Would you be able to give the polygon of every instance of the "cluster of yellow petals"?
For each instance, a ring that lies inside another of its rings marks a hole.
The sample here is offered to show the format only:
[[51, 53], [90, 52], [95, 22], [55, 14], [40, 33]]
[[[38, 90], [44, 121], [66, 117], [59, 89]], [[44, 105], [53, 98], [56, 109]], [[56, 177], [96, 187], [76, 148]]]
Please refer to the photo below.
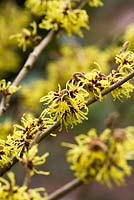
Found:
[[63, 142], [63, 146], [70, 148], [67, 152], [67, 160], [71, 165], [71, 169], [75, 172], [75, 176], [79, 178], [85, 182], [88, 182], [94, 180], [98, 181], [98, 182], [106, 184], [111, 187], [113, 181], [118, 185], [123, 184], [125, 176], [130, 176], [132, 172], [132, 166], [128, 165], [128, 160], [131, 159], [134, 151], [134, 127], [128, 127], [124, 129], [114, 129], [116, 130], [105, 129], [101, 134], [97, 135], [96, 130], [92, 129], [86, 134], [81, 134], [75, 137], [76, 144], [64, 143]]
[[[8, 175], [8, 180], [4, 178], [0, 177], [0, 199], [3, 200], [11, 199], [12, 200], [30, 200], [45, 200], [47, 199], [47, 195], [44, 188], [33, 188], [31, 189], [29, 188], [25, 185], [20, 186], [16, 184], [15, 177], [13, 172], [9, 172]], [[43, 193], [43, 195], [39, 194], [42, 193]]]
[[[83, 123], [81, 122], [85, 119], [88, 119], [86, 115], [88, 114], [88, 108], [85, 103], [88, 96], [88, 92], [87, 94], [81, 87], [76, 88], [65, 89], [61, 90], [60, 86], [59, 88], [60, 89], [56, 92], [51, 91], [45, 96], [41, 98], [41, 102], [44, 102], [44, 104], [48, 104], [48, 108], [44, 109], [43, 113], [42, 111], [42, 116], [44, 116], [49, 115], [51, 119], [52, 119], [55, 121], [59, 120], [62, 128], [62, 125], [65, 125], [67, 127], [68, 125], [72, 125], [71, 126], [78, 124], [76, 123]], [[66, 85], [70, 87], [72, 87], [68, 85], [68, 84]]]
[[[103, 91], [122, 79], [130, 72], [133, 71], [134, 65], [134, 52], [125, 52], [116, 56], [116, 61], [118, 65], [118, 68], [107, 75], [98, 70], [93, 70], [87, 73], [80, 72], [76, 72], [72, 77], [66, 84], [66, 89], [61, 90], [61, 88], [56, 92], [51, 91], [45, 96], [41, 98], [41, 102], [49, 106], [42, 111], [42, 116], [50, 115], [48, 116], [55, 121], [60, 121], [61, 127], [64, 125], [66, 126], [75, 124], [80, 123], [85, 119], [87, 119], [88, 109], [87, 104], [89, 98], [93, 97], [97, 100], [102, 101], [103, 99]], [[119, 87], [118, 87], [111, 92], [114, 99], [118, 99], [122, 100], [123, 97], [130, 98], [133, 91], [134, 93], [134, 86], [129, 80]]]
[[0, 91], [4, 97], [5, 96], [10, 95], [14, 93], [21, 88], [19, 87], [21, 86], [12, 86], [12, 84], [9, 80], [7, 83], [5, 79], [1, 79], [3, 80], [0, 80]]
[[[13, 129], [10, 134], [9, 133], [6, 139], [7, 140], [1, 139], [0, 140], [0, 166], [1, 168], [6, 165], [11, 164], [13, 163], [13, 159], [15, 158], [20, 159], [22, 156], [24, 154], [28, 156], [29, 156], [29, 154], [27, 155], [28, 150], [32, 140], [33, 140], [37, 131], [43, 131], [50, 127], [53, 123], [53, 120], [49, 118], [42, 118], [44, 117], [35, 118], [30, 114], [26, 114], [22, 117], [21, 121], [22, 123], [21, 125], [17, 124], [15, 124]], [[31, 151], [31, 152], [36, 154], [37, 152], [36, 147], [34, 147]]]
[[69, 35], [70, 34], [75, 33], [81, 36], [82, 36], [81, 28], [88, 28], [88, 16], [85, 10], [79, 9], [74, 9], [72, 5], [72, 3], [68, 3], [69, 1], [58, 0], [54, 0], [52, 1], [48, 1], [47, 4], [47, 9], [45, 13], [43, 14], [45, 15], [42, 21], [39, 25], [39, 27], [48, 30], [52, 29], [59, 30], [61, 27], [61, 29], [65, 29]]

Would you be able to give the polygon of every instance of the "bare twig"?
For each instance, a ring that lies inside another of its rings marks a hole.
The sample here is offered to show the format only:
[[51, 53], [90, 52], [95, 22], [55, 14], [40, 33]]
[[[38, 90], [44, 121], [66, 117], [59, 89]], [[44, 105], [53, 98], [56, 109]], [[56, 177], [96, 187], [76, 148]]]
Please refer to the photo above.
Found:
[[1, 116], [5, 113], [7, 108], [9, 105], [9, 95], [7, 96], [4, 95], [1, 100], [0, 105], [0, 116]]
[[76, 179], [73, 180], [69, 182], [57, 190], [53, 192], [53, 193], [48, 196], [47, 200], [56, 200], [62, 197], [73, 190], [74, 189], [82, 185], [84, 183], [82, 181], [76, 178]]
[[120, 54], [125, 52], [127, 50], [129, 43], [129, 41], [128, 41], [124, 42], [124, 43], [120, 51]]
[[78, 9], [80, 9], [84, 7], [89, 1], [90, 0], [82, 0], [79, 6], [78, 5]]
[[45, 48], [51, 40], [55, 32], [53, 29], [48, 33], [48, 35], [39, 43], [40, 44], [36, 46], [33, 51], [29, 56], [20, 72], [15, 79], [12, 84], [14, 86], [18, 86], [20, 83], [31, 69], [33, 65], [36, 61], [41, 53]]
[[[46, 47], [48, 44], [52, 39], [54, 35], [55, 31], [53, 30], [51, 30], [48, 34], [34, 49], [32, 53], [30, 53], [30, 54], [24, 65], [15, 79], [12, 84], [12, 86], [18, 86], [28, 73], [31, 69], [41, 53]], [[9, 102], [11, 98], [11, 95], [7, 95], [7, 96], [2, 98], [0, 105], [0, 116], [2, 116], [5, 111], [6, 111], [9, 105]]]
[[43, 132], [41, 134], [38, 138], [37, 142], [39, 143], [41, 141], [46, 137], [50, 135], [53, 131], [57, 131], [55, 130], [60, 127], [60, 121], [55, 122], [50, 128], [49, 128]]
[[24, 179], [23, 184], [24, 185], [28, 187], [31, 179], [30, 172], [27, 166], [25, 166], [25, 175]]

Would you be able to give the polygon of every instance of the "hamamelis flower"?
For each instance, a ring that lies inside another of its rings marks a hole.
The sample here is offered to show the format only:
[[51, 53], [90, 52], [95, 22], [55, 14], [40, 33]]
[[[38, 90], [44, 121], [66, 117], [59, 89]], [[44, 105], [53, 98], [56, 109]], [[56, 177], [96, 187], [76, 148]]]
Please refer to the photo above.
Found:
[[117, 64], [119, 65], [118, 68], [119, 71], [123, 73], [127, 74], [133, 70], [134, 68], [134, 53], [130, 51], [126, 51], [128, 52], [124, 52], [118, 55], [116, 55], [115, 59]]
[[23, 29], [21, 33], [15, 34], [10, 37], [10, 39], [16, 39], [18, 43], [19, 48], [20, 47], [22, 47], [22, 50], [25, 51], [26, 51], [26, 50], [28, 46], [32, 46], [38, 42], [41, 38], [38, 34], [37, 36], [37, 25], [35, 21], [30, 24], [31, 28], [31, 30], [24, 28]]
[[[103, 133], [98, 136], [95, 129], [91, 129], [87, 134], [81, 134], [75, 137], [76, 144], [64, 143], [62, 145], [70, 148], [67, 152], [67, 160], [71, 165], [71, 169], [75, 172], [75, 176], [79, 178], [85, 182], [88, 182], [92, 180], [95, 180], [101, 183], [106, 183], [110, 187], [112, 179], [117, 185], [123, 184], [125, 176], [131, 175], [132, 170], [131, 166], [128, 165], [127, 158], [128, 155], [132, 155], [134, 142], [134, 137], [132, 133], [131, 129], [125, 128], [127, 129], [116, 129], [112, 132], [110, 129], [106, 129]], [[134, 131], [134, 126], [133, 129]]]
[[13, 132], [10, 133], [5, 140], [0, 139], [0, 167], [2, 167], [9, 164], [10, 163], [12, 163], [14, 158], [20, 159], [24, 153], [26, 154], [29, 149], [29, 146], [34, 138], [36, 133], [41, 134], [44, 130], [49, 128], [53, 123], [53, 120], [49, 118], [42, 118], [44, 117], [35, 118], [30, 114], [24, 114], [21, 120], [22, 124], [21, 125], [19, 124], [14, 125], [14, 127]]
[[21, 88], [19, 87], [21, 86], [12, 86], [12, 84], [9, 80], [7, 83], [5, 79], [1, 79], [3, 80], [0, 80], [0, 91], [3, 95], [7, 96], [5, 95], [10, 95], [14, 93]]
[[47, 1], [49, 0], [37, 0], [39, 1], [35, 0], [27, 0], [25, 4], [26, 6], [27, 7], [31, 9], [33, 13], [36, 13], [34, 14], [41, 16], [39, 15], [44, 15], [45, 11], [47, 8]]
[[54, 0], [52, 1], [48, 1], [47, 4], [47, 9], [45, 13], [45, 16], [41, 23], [39, 25], [40, 28], [49, 30], [52, 29], [59, 30], [59, 28], [64, 29], [66, 30], [69, 35], [70, 35], [73, 33], [75, 33], [81, 36], [82, 36], [81, 28], [85, 28], [88, 29], [88, 16], [85, 10], [78, 9], [74, 9], [72, 8], [72, 4], [67, 1], [59, 0], [58, 1]]
[[[10, 180], [6, 180], [5, 178], [0, 177], [0, 199], [3, 200], [38, 200], [45, 200], [47, 199], [47, 195], [44, 188], [38, 188], [30, 189], [26, 186], [25, 185], [19, 186], [16, 184], [15, 177], [12, 171], [8, 173], [8, 179]], [[41, 192], [45, 193], [41, 195], [40, 192]]]
[[103, 97], [102, 96], [102, 90], [104, 90], [104, 89], [109, 87], [110, 85], [109, 81], [106, 75], [100, 72], [101, 71], [94, 70], [90, 72], [85, 74], [83, 73], [76, 73], [74, 74], [72, 79], [71, 80], [72, 83], [76, 85], [83, 85], [83, 88], [89, 93], [89, 97], [90, 97], [94, 96], [95, 98], [100, 100], [101, 101]]
[[130, 93], [134, 92], [134, 85], [129, 82], [126, 82], [119, 87], [113, 90], [111, 93], [115, 101], [117, 99], [122, 100], [123, 97], [130, 98], [131, 96], [132, 95]]
[[32, 114], [28, 113], [26, 114], [24, 114], [21, 119], [21, 125], [17, 124], [14, 125], [14, 132], [13, 136], [14, 135], [18, 133], [20, 135], [25, 134], [30, 137], [30, 136], [34, 136], [34, 135], [38, 130], [41, 131], [46, 129], [53, 124], [53, 120], [48, 118], [38, 117], [40, 118], [34, 118], [34, 116]]
[[87, 92], [83, 92], [80, 87], [73, 89], [69, 89], [71, 90], [65, 89], [61, 90], [60, 86], [58, 92], [54, 92], [52, 91], [48, 93], [49, 94], [41, 98], [41, 102], [44, 102], [44, 104], [48, 104], [48, 108], [46, 109], [42, 112], [42, 116], [49, 114], [50, 118], [51, 118], [56, 121], [59, 120], [62, 128], [62, 124], [63, 124], [67, 127], [68, 125], [72, 125], [73, 126], [75, 124], [80, 123], [84, 120], [87, 119], [88, 109], [88, 108], [86, 105], [86, 100], [88, 96], [88, 94]]
[[[112, 71], [108, 76], [109, 81], [111, 85], [122, 79], [124, 77], [129, 73], [134, 70], [134, 53], [130, 51], [126, 51], [128, 52], [123, 52], [118, 55], [116, 55], [115, 59], [118, 66], [117, 70], [112, 70]], [[111, 92], [114, 99], [118, 99], [117, 98], [121, 100], [125, 95], [126, 98], [130, 98], [130, 92], [131, 94], [134, 90], [134, 85], [130, 82], [132, 81], [127, 81], [119, 87], [114, 90]]]
[[[134, 85], [129, 81], [126, 82], [120, 86], [113, 90], [112, 91], [111, 93], [115, 101], [115, 99], [123, 100], [121, 99], [124, 97], [129, 98], [132, 96], [130, 95], [134, 90]], [[120, 68], [120, 64], [119, 67], [117, 70], [112, 70], [112, 72], [108, 75], [108, 79], [111, 86], [112, 85], [117, 82], [121, 80], [124, 76], [125, 78], [126, 73], [129, 73], [125, 71], [129, 69], [128, 68], [121, 66], [121, 70]]]
[[28, 169], [30, 176], [34, 176], [32, 175], [36, 174], [49, 175], [49, 172], [47, 172], [41, 171], [36, 169], [36, 165], [37, 166], [44, 164], [46, 161], [47, 156], [48, 158], [49, 153], [46, 153], [41, 156], [37, 156], [38, 150], [38, 145], [34, 145], [28, 152], [24, 153], [22, 158], [20, 158], [20, 160], [24, 166]]

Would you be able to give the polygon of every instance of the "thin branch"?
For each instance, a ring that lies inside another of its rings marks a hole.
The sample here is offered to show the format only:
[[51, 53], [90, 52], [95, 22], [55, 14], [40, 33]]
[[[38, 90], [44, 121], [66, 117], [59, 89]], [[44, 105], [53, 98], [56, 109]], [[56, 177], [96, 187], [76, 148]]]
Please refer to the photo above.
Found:
[[53, 29], [48, 33], [48, 34], [34, 49], [32, 53], [31, 52], [23, 67], [16, 78], [15, 79], [12, 84], [14, 86], [18, 86], [20, 83], [31, 69], [41, 53], [46, 47], [51, 40], [55, 32]]
[[124, 53], [127, 49], [129, 44], [129, 41], [128, 41], [124, 42], [124, 43], [120, 51], [120, 54]]
[[[52, 29], [48, 34], [34, 49], [27, 59], [24, 65], [15, 79], [12, 84], [12, 86], [18, 86], [22, 81], [28, 73], [32, 68], [34, 64], [38, 58], [41, 53], [46, 47], [52, 39], [55, 33], [56, 32]], [[11, 95], [9, 95], [7, 96], [2, 98], [0, 105], [0, 116], [2, 116], [7, 109], [9, 105], [9, 102], [11, 98]]]
[[0, 116], [1, 116], [5, 113], [7, 108], [9, 105], [9, 95], [7, 96], [4, 95], [1, 100], [0, 105]]
[[43, 132], [42, 133], [38, 138], [37, 142], [39, 143], [41, 141], [46, 137], [50, 135], [53, 131], [57, 131], [55, 130], [60, 127], [60, 121], [55, 122], [50, 128], [47, 129], [47, 130]]
[[29, 170], [27, 166], [25, 166], [25, 175], [24, 179], [23, 184], [24, 185], [28, 187], [31, 180], [31, 178]]
[[80, 180], [76, 178], [76, 179], [73, 180], [69, 182], [60, 188], [58, 189], [48, 196], [47, 200], [56, 200], [62, 197], [76, 188], [84, 184], [83, 183], [81, 180]]
[[78, 7], [78, 9], [80, 9], [84, 7], [89, 1], [90, 0], [82, 0], [82, 1]]

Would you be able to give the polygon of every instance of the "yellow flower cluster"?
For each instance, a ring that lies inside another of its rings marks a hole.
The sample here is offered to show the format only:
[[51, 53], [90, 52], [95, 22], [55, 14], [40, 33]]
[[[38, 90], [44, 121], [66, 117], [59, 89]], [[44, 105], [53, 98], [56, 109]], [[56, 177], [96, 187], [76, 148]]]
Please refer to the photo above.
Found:
[[[38, 188], [30, 189], [25, 185], [19, 186], [16, 184], [15, 177], [13, 173], [14, 172], [10, 172], [9, 171], [8, 176], [9, 181], [4, 178], [0, 177], [0, 199], [3, 200], [32, 200], [45, 200], [47, 199], [47, 195], [44, 188]], [[39, 194], [43, 192], [44, 193], [43, 195]]]
[[[35, 0], [26, 0], [26, 3], [25, 4], [27, 8], [31, 9], [33, 13], [39, 16], [44, 15], [45, 15], [45, 13], [49, 6], [49, 2], [53, 3], [52, 4], [50, 4], [54, 6], [55, 2], [61, 4], [59, 3], [63, 3], [68, 4], [68, 3], [73, 6], [76, 6], [78, 1], [79, 2], [81, 1], [79, 0], [37, 0], [39, 1]], [[89, 6], [94, 7], [104, 6], [103, 5], [103, 4], [102, 0], [89, 0]]]
[[[126, 52], [124, 52], [120, 54], [115, 57], [116, 63], [119, 65], [117, 70], [113, 70], [111, 74], [109, 76], [109, 81], [110, 79], [111, 84], [115, 83], [119, 80], [121, 79], [125, 76], [130, 72], [134, 70], [134, 53], [130, 51]], [[118, 88], [112, 91], [112, 94], [115, 100], [116, 98], [121, 99], [122, 99], [123, 95], [127, 97], [125, 98], [130, 98], [130, 92], [131, 94], [134, 90], [134, 85], [129, 81], [127, 81]]]
[[[62, 88], [65, 88], [66, 82], [70, 79], [71, 75], [75, 73], [76, 72], [83, 71], [86, 73], [94, 69], [98, 69], [103, 72], [108, 72], [109, 70], [109, 64], [110, 66], [109, 60], [113, 58], [119, 51], [120, 50], [116, 50], [116, 51], [112, 49], [112, 56], [110, 49], [108, 52], [103, 50], [102, 52], [99, 48], [98, 48], [94, 46], [87, 46], [82, 48], [81, 46], [69, 45], [68, 45], [61, 47], [61, 48], [59, 52], [59, 59], [53, 61], [48, 63], [46, 67], [47, 73], [47, 79], [41, 79], [35, 80], [32, 82], [24, 84], [20, 92], [21, 94], [21, 98], [22, 102], [21, 102], [25, 108], [31, 111], [39, 111], [41, 105], [37, 104], [37, 103], [41, 97], [45, 95], [50, 91], [54, 91], [57, 89], [57, 85], [60, 84]], [[33, 91], [36, 90], [36, 92], [31, 95], [31, 91]], [[37, 91], [37, 87], [38, 85], [38, 89]], [[34, 106], [36, 103], [36, 107]], [[98, 64], [95, 63], [97, 62]], [[72, 64], [67, 64], [70, 63]]]
[[52, 28], [56, 30], [63, 29], [65, 29], [70, 36], [73, 33], [75, 33], [81, 36], [82, 36], [81, 28], [88, 28], [88, 16], [85, 10], [77, 9], [73, 9], [72, 4], [70, 3], [66, 3], [69, 1], [58, 0], [54, 0], [52, 1], [48, 1], [47, 4], [47, 9], [45, 13], [44, 13], [45, 15], [42, 21], [39, 25], [40, 28], [48, 30], [52, 29]]
[[33, 30], [29, 30], [25, 28], [22, 30], [22, 33], [15, 34], [10, 37], [10, 39], [16, 39], [19, 47], [22, 47], [23, 51], [26, 51], [27, 46], [32, 46], [36, 44], [38, 40], [39, 41], [41, 38], [41, 36], [38, 36], [37, 33], [37, 26], [36, 22], [34, 22], [30, 24], [32, 29]]
[[[87, 10], [77, 9], [76, 2], [72, 2], [69, 0], [42, 0], [44, 1], [37, 0], [39, 1], [31, 0], [27, 0], [25, 4], [26, 6], [27, 7], [31, 9], [34, 13], [42, 17], [40, 19], [41, 22], [39, 22], [38, 27], [42, 29], [49, 30], [53, 29], [57, 31], [60, 29], [60, 30], [64, 30], [70, 35], [74, 33], [80, 35], [78, 36], [83, 36], [82, 31], [81, 29], [84, 28], [88, 29], [89, 28], [88, 23], [88, 15], [86, 11]], [[23, 51], [25, 51], [27, 47], [27, 46], [32, 45], [36, 42], [40, 40], [41, 38], [37, 33], [37, 28], [35, 23], [31, 23], [33, 24], [31, 25], [33, 29], [32, 32], [25, 28], [22, 31], [22, 33], [15, 34], [10, 38], [15, 38], [17, 41], [19, 46], [23, 48]]]
[[[19, 124], [14, 125], [14, 127], [13, 132], [8, 135], [6, 140], [0, 139], [0, 166], [1, 168], [9, 163], [12, 164], [14, 158], [20, 159], [24, 153], [26, 153], [29, 148], [30, 145], [32, 140], [37, 132], [38, 131], [42, 132], [53, 124], [53, 120], [52, 120], [48, 118], [38, 117], [40, 118], [35, 118], [30, 114], [26, 114], [28, 115], [24, 115], [21, 120], [22, 124], [23, 125], [17, 125]], [[32, 149], [31, 152], [36, 154], [36, 149]]]
[[36, 144], [37, 145], [33, 145], [29, 150], [29, 151], [24, 153], [21, 159], [20, 157], [19, 159], [24, 166], [25, 166], [28, 171], [31, 177], [32, 176], [35, 174], [49, 175], [49, 172], [41, 171], [38, 170], [34, 167], [36, 166], [44, 164], [46, 161], [47, 156], [48, 158], [49, 153], [45, 153], [41, 156], [37, 156], [38, 150], [38, 145]]
[[82, 180], [82, 181], [87, 182], [94, 180], [98, 181], [98, 182], [107, 184], [110, 187], [113, 180], [117, 185], [124, 183], [125, 176], [131, 175], [132, 171], [132, 167], [128, 165], [128, 155], [132, 160], [131, 154], [133, 154], [134, 140], [134, 127], [129, 127], [125, 129], [116, 129], [112, 131], [110, 129], [106, 129], [99, 135], [97, 135], [96, 130], [92, 129], [86, 134], [81, 134], [75, 137], [76, 144], [64, 143], [62, 145], [70, 148], [67, 152], [67, 160], [71, 165], [71, 169], [75, 172], [75, 176]]
[[1, 79], [3, 80], [0, 80], [0, 91], [4, 97], [5, 96], [10, 95], [14, 93], [21, 88], [19, 87], [21, 86], [12, 86], [10, 81], [9, 81], [6, 83], [5, 79]]
[[79, 84], [84, 86], [82, 87], [88, 92], [89, 96], [89, 97], [93, 97], [93, 96], [97, 99], [102, 100], [102, 93], [101, 93], [104, 89], [109, 87], [110, 85], [109, 81], [106, 75], [100, 72], [101, 71], [94, 70], [90, 72], [85, 74], [83, 73], [76, 73], [74, 74], [72, 80], [71, 78], [71, 82], [74, 86], [75, 85]]
[[[61, 88], [56, 92], [50, 91], [47, 96], [42, 97], [40, 101], [45, 103], [43, 104], [48, 105], [48, 108], [45, 108], [41, 115], [44, 117], [44, 116], [49, 115], [51, 119], [55, 121], [59, 120], [62, 128], [62, 124], [63, 124], [67, 127], [69, 125], [77, 124], [82, 122], [82, 120], [87, 119], [88, 110], [87, 106], [89, 97], [93, 97], [97, 100], [102, 101], [103, 97], [103, 95], [102, 91], [109, 88], [112, 85], [123, 78], [124, 77], [131, 71], [133, 71], [133, 67], [134, 61], [133, 56], [134, 54], [131, 52], [126, 52], [119, 55], [117, 55], [116, 60], [119, 66], [118, 66], [117, 70], [112, 70], [112, 71], [109, 75], [105, 75], [105, 74], [99, 71], [95, 70], [92, 71], [87, 73], [77, 72], [73, 74], [72, 78], [68, 81], [66, 85], [66, 89], [61, 90]], [[119, 87], [118, 88], [113, 90], [112, 92], [112, 96], [113, 96], [115, 100], [116, 98], [121, 99], [124, 95], [127, 99], [128, 98], [130, 97], [130, 93], [134, 91], [134, 85], [129, 81], [127, 81]], [[126, 55], [127, 53], [127, 61], [129, 62], [124, 61], [124, 54]]]
[[[56, 61], [54, 58], [54, 61], [48, 63], [46, 67], [47, 69], [47, 80], [39, 79], [34, 81], [34, 82], [24, 85], [21, 91], [23, 102], [22, 102], [25, 108], [30, 110], [31, 111], [35, 110], [38, 111], [40, 107], [38, 106], [34, 106], [36, 103], [41, 97], [41, 96], [45, 95], [51, 90], [55, 91], [57, 89], [57, 85], [60, 84], [62, 88], [65, 87], [67, 81], [73, 73], [80, 71], [86, 72], [86, 73], [92, 70], [93, 69], [98, 69], [104, 73], [108, 73], [111, 69], [111, 67], [116, 67], [115, 64], [114, 59], [116, 54], [120, 51], [121, 47], [116, 44], [108, 44], [108, 47], [101, 49], [100, 47], [94, 46], [86, 46], [82, 47], [77, 43], [73, 44], [75, 45], [63, 45], [57, 55], [57, 51], [56, 53]], [[132, 51], [134, 51], [134, 43], [133, 38], [134, 28], [133, 24], [128, 27], [123, 35], [120, 39], [124, 44], [124, 41], [129, 41], [129, 44], [128, 49]], [[36, 88], [38, 84], [38, 91], [32, 95], [32, 97], [31, 98], [30, 92], [32, 89], [36, 89]], [[133, 54], [129, 51], [129, 54], [130, 54], [132, 55]], [[120, 56], [119, 54], [117, 57], [116, 55], [116, 61], [118, 56]], [[72, 63], [70, 64], [68, 66], [68, 63]], [[126, 51], [125, 53], [126, 54], [128, 54]], [[48, 83], [49, 85], [49, 90], [48, 87]]]
[[128, 52], [124, 52], [119, 55], [118, 54], [115, 58], [116, 62], [119, 66], [119, 71], [125, 73], [125, 75], [129, 73], [130, 70], [131, 72], [133, 68], [134, 70], [134, 53], [130, 51], [126, 51]]
[[47, 109], [44, 109], [44, 110], [41, 115], [41, 116], [45, 117], [43, 116], [49, 115], [51, 119], [52, 119], [55, 121], [59, 120], [62, 128], [62, 125], [65, 125], [67, 127], [68, 125], [72, 125], [73, 126], [74, 124], [81, 123], [84, 119], [88, 119], [86, 115], [88, 114], [88, 108], [85, 103], [88, 96], [88, 92], [84, 91], [82, 87], [76, 87], [74, 88], [70, 86], [72, 85], [67, 84], [67, 86], [68, 88], [61, 90], [60, 86], [59, 89], [57, 92], [49, 92], [47, 96], [42, 97], [40, 101], [45, 103], [49, 105]]

